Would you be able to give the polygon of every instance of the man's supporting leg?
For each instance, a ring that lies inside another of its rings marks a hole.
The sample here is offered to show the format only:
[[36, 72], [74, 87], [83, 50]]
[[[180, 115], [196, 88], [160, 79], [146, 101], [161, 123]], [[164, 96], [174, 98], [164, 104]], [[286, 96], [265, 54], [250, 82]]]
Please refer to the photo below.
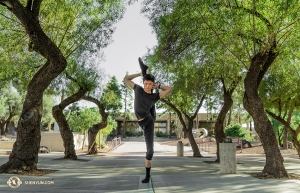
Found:
[[142, 183], [148, 183], [150, 179], [150, 172], [152, 164], [152, 159], [154, 151], [153, 149], [153, 145], [154, 127], [154, 122], [153, 117], [150, 116], [149, 119], [151, 119], [144, 128], [144, 133], [146, 145], [147, 150], [146, 155], [145, 163], [146, 169], [146, 175], [144, 180], [142, 180]]
[[150, 109], [150, 113], [153, 118], [153, 119], [155, 123], [156, 117], [156, 110], [155, 105]]

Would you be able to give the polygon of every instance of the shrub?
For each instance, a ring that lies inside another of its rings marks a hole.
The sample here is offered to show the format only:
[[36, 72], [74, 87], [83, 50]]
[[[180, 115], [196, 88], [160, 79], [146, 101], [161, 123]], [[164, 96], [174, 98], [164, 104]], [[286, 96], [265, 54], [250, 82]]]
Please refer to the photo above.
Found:
[[132, 131], [125, 131], [125, 135], [128, 137], [130, 137], [134, 135]]
[[244, 130], [240, 124], [235, 124], [237, 125], [230, 125], [226, 127], [225, 132], [226, 136], [235, 137], [244, 137], [245, 135]]
[[135, 135], [138, 137], [143, 136], [143, 131], [139, 131], [138, 133], [137, 131]]
[[156, 137], [167, 137], [167, 134], [161, 131], [156, 131], [158, 132], [155, 132]]

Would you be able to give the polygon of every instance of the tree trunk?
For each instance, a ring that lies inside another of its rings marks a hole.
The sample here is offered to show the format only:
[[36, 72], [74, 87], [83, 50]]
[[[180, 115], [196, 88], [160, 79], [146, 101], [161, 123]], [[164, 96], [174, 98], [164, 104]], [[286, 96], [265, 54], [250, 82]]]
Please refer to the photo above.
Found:
[[[185, 137], [187, 137], [191, 145], [193, 152], [193, 157], [203, 157], [200, 152], [194, 137], [192, 133], [193, 124], [193, 120], [195, 119], [197, 115], [199, 110], [201, 107], [206, 96], [207, 95], [203, 95], [196, 109], [196, 110], [192, 116], [190, 116], [187, 114], [183, 112], [181, 113], [178, 108], [177, 108], [170, 102], [163, 98], [161, 99], [160, 100], [165, 103], [175, 111], [178, 116], [178, 117], [183, 128], [182, 129], [183, 132]], [[182, 113], [184, 115], [188, 121], [188, 124], [186, 125], [185, 121], [184, 121]]]
[[7, 122], [3, 119], [1, 119], [0, 126], [1, 131], [1, 135], [4, 135], [4, 129], [5, 131], [4, 127], [6, 123]]
[[228, 118], [227, 125], [228, 127], [231, 123], [232, 109], [230, 109], [229, 111]]
[[12, 118], [13, 118], [14, 115], [12, 114], [11, 113], [6, 121], [6, 123], [4, 133], [5, 137], [7, 135], [9, 127], [9, 123], [10, 123]]
[[[277, 140], [270, 121], [267, 116], [264, 108], [263, 103], [258, 93], [258, 87], [264, 75], [273, 62], [277, 56], [277, 54], [273, 52], [273, 48], [267, 52], [261, 53], [256, 54], [252, 59], [250, 67], [246, 75], [244, 82], [245, 91], [244, 95], [243, 102], [245, 108], [252, 117], [254, 121], [255, 128], [262, 142], [263, 147], [266, 155], [266, 163], [262, 172], [266, 174], [273, 175], [275, 178], [288, 177], [288, 174], [284, 166], [283, 162], [283, 158], [278, 147]], [[277, 45], [273, 45], [274, 47]]]
[[[96, 143], [96, 136], [98, 132], [102, 129], [106, 127], [107, 123], [105, 126], [102, 121], [101, 123], [93, 125], [92, 127], [88, 129], [88, 154], [97, 154], [98, 152], [97, 146]], [[101, 144], [98, 145], [101, 146]]]
[[27, 87], [27, 93], [24, 101], [21, 115], [17, 126], [18, 133], [16, 141], [14, 144], [12, 152], [9, 157], [9, 161], [0, 167], [0, 173], [14, 173], [33, 172], [37, 170], [38, 156], [41, 136], [40, 131], [40, 125], [42, 114], [42, 105], [43, 93], [50, 83], [54, 79], [66, 68], [67, 63], [65, 58], [59, 49], [48, 37], [43, 31], [38, 21], [39, 9], [40, 3], [34, 4], [31, 8], [29, 7], [25, 8], [19, 1], [6, 1], [0, 0], [0, 4], [7, 6], [12, 13], [16, 16], [21, 23], [29, 37], [30, 45], [30, 49], [41, 54], [47, 61], [34, 76]]
[[[84, 97], [81, 99], [86, 100], [95, 103], [98, 107], [99, 108], [99, 112], [102, 118], [101, 122], [92, 126], [92, 127], [88, 129], [88, 154], [97, 154], [98, 152], [98, 150], [96, 144], [96, 136], [99, 131], [107, 126], [107, 123], [108, 115], [105, 111], [105, 109], [104, 105], [100, 103], [100, 101], [92, 97], [86, 96], [88, 97]], [[101, 145], [100, 143], [99, 145]]]
[[218, 115], [215, 125], [215, 129], [214, 127], [215, 133], [217, 146], [217, 150], [216, 155], [217, 153], [217, 160], [216, 158], [215, 162], [220, 162], [219, 145], [219, 143], [222, 143], [224, 137], [225, 139], [226, 135], [224, 131], [224, 125], [226, 117], [226, 115], [231, 108], [233, 103], [232, 96], [232, 94], [236, 87], [238, 83], [241, 79], [241, 77], [239, 77], [238, 76], [237, 81], [233, 81], [230, 87], [230, 89], [226, 89], [226, 87], [224, 79], [222, 77], [221, 80], [222, 84], [223, 92], [224, 103], [220, 112]]
[[215, 162], [220, 162], [219, 146], [220, 145], [218, 144], [223, 142], [223, 138], [226, 138], [226, 135], [224, 131], [224, 123], [226, 116], [227, 113], [230, 109], [233, 103], [233, 101], [231, 97], [232, 93], [231, 94], [228, 92], [224, 92], [224, 103], [220, 112], [218, 115], [215, 125], [214, 131], [215, 129], [215, 134], [217, 146], [217, 150], [216, 155], [217, 153], [217, 160], [216, 158]]
[[[283, 149], [288, 149], [288, 129], [285, 125], [284, 129], [283, 144]], [[288, 116], [287, 122], [290, 126], [292, 115], [293, 110], [291, 109], [290, 108]]]
[[186, 135], [191, 145], [193, 152], [193, 157], [203, 157], [201, 154], [197, 144], [193, 135], [192, 130], [193, 129], [189, 129], [189, 131], [184, 133], [186, 134]]
[[77, 156], [75, 150], [74, 139], [73, 134], [69, 127], [68, 123], [64, 114], [63, 111], [67, 106], [75, 102], [80, 100], [85, 94], [88, 90], [89, 89], [80, 88], [77, 93], [76, 93], [69, 97], [63, 100], [60, 104], [55, 106], [52, 108], [52, 112], [53, 116], [57, 123], [62, 137], [65, 150], [64, 153], [65, 154], [64, 159], [71, 159], [76, 160]]

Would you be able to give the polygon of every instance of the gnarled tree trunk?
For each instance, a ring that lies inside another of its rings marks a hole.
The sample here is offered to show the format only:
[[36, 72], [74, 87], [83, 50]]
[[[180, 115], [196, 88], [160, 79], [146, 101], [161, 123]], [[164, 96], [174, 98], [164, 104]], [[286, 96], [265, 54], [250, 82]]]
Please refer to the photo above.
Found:
[[69, 97], [63, 100], [60, 104], [53, 107], [52, 110], [53, 117], [54, 117], [59, 127], [60, 132], [62, 137], [65, 150], [64, 153], [65, 154], [64, 159], [71, 159], [76, 160], [77, 156], [75, 150], [74, 139], [73, 134], [69, 127], [68, 123], [64, 114], [63, 111], [67, 106], [75, 102], [80, 100], [85, 94], [88, 90], [83, 88], [80, 88], [76, 93]]
[[[92, 126], [92, 127], [88, 129], [88, 154], [97, 154], [98, 152], [98, 150], [96, 144], [96, 136], [99, 131], [107, 126], [107, 123], [108, 115], [105, 111], [104, 105], [100, 103], [100, 101], [92, 97], [88, 96], [84, 97], [81, 99], [86, 100], [92, 102], [98, 106], [100, 115], [101, 115], [101, 122]], [[100, 143], [99, 145], [101, 145]]]
[[4, 129], [5, 131], [4, 127], [6, 123], [6, 120], [5, 119], [1, 119], [0, 122], [0, 129], [1, 135], [4, 135]]
[[226, 115], [232, 106], [233, 102], [232, 98], [232, 94], [235, 89], [238, 82], [236, 82], [234, 81], [231, 86], [230, 89], [226, 89], [224, 80], [222, 77], [221, 80], [223, 89], [223, 93], [224, 103], [219, 113], [215, 124], [215, 128], [214, 128], [217, 146], [217, 153], [216, 151], [217, 159], [216, 158], [215, 162], [220, 162], [220, 156], [219, 147], [219, 143], [222, 143], [224, 138], [226, 138], [226, 135], [224, 131], [224, 124], [226, 116]]
[[[289, 128], [285, 126], [284, 129], [283, 144], [283, 149], [288, 149], [288, 132]], [[287, 123], [290, 125], [292, 117], [293, 110], [291, 109], [290, 108], [288, 115]], [[297, 134], [296, 137], [296, 139], [298, 142], [297, 138]], [[300, 155], [298, 151], [299, 157]], [[300, 152], [300, 149], [299, 150]]]
[[[160, 100], [165, 103], [175, 111], [178, 116], [178, 117], [183, 128], [182, 129], [184, 133], [184, 137], [185, 135], [188, 139], [191, 145], [193, 152], [193, 157], [203, 157], [200, 152], [199, 147], [198, 147], [192, 132], [193, 125], [193, 121], [196, 117], [198, 113], [198, 112], [202, 105], [206, 95], [203, 95], [199, 103], [195, 112], [192, 116], [187, 115], [189, 114], [183, 113], [181, 113], [172, 103], [163, 98], [161, 99]], [[188, 123], [186, 126], [185, 120], [184, 122], [183, 116], [182, 114], [188, 119]]]
[[274, 43], [270, 50], [265, 52], [256, 54], [252, 59], [250, 67], [246, 75], [244, 82], [245, 91], [244, 95], [243, 102], [245, 108], [252, 117], [254, 121], [255, 129], [261, 139], [265, 154], [266, 154], [266, 163], [262, 172], [267, 174], [272, 175], [276, 178], [287, 177], [288, 175], [283, 163], [283, 158], [278, 147], [277, 140], [270, 121], [267, 116], [264, 108], [263, 103], [258, 93], [258, 87], [264, 75], [275, 59], [277, 55], [274, 51], [276, 44]]
[[0, 0], [0, 4], [5, 6], [17, 17], [24, 27], [30, 39], [30, 49], [39, 53], [48, 60], [47, 61], [34, 76], [27, 87], [27, 92], [23, 106], [22, 112], [18, 124], [18, 133], [16, 141], [14, 144], [12, 152], [9, 157], [9, 161], [0, 167], [0, 173], [15, 173], [32, 172], [37, 169], [38, 158], [38, 154], [41, 136], [40, 131], [40, 125], [42, 113], [42, 105], [43, 93], [53, 79], [57, 77], [66, 67], [67, 63], [65, 58], [59, 49], [48, 37], [43, 31], [38, 20], [39, 8], [42, 1], [36, 0], [32, 5], [25, 7], [18, 1], [8, 0]]

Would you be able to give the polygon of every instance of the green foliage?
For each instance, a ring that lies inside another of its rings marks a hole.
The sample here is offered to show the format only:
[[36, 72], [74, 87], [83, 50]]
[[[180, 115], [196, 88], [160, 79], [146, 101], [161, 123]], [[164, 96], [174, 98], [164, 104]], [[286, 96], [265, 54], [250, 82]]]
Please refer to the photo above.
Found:
[[[106, 1], [88, 0], [79, 1], [75, 0], [66, 1], [60, 0], [48, 0], [41, 3], [39, 18], [38, 19], [43, 30], [46, 34], [57, 46], [66, 58], [69, 65], [65, 72], [77, 80], [77, 83], [86, 87], [94, 87], [96, 83], [95, 79], [99, 69], [98, 65], [99, 61], [91, 61], [95, 58], [99, 59], [102, 55], [102, 48], [106, 47], [111, 41], [111, 37], [115, 30], [114, 25], [123, 15], [125, 7], [125, 2], [121, 0], [110, 0]], [[46, 60], [38, 53], [29, 51], [28, 46], [30, 42], [27, 32], [16, 17], [5, 6], [0, 6], [1, 17], [0, 22], [0, 38], [1, 42], [0, 49], [0, 53], [1, 57], [0, 62], [0, 81], [13, 81], [14, 86], [21, 90], [25, 91], [29, 82], [37, 71], [45, 64]], [[52, 89], [46, 91], [52, 94], [57, 91], [59, 93], [77, 88], [63, 76], [60, 76], [52, 82]], [[20, 1], [24, 4], [25, 1]]]
[[225, 128], [225, 132], [226, 136], [233, 137], [244, 137], [245, 135], [244, 130], [240, 124], [236, 124], [234, 125], [230, 125]]
[[156, 131], [155, 134], [156, 137], [167, 137], [168, 136], [167, 133], [160, 131]]
[[4, 87], [0, 88], [0, 118], [7, 119], [9, 116], [10, 115], [14, 117], [15, 116], [20, 114], [21, 112], [22, 105], [23, 99], [21, 95], [14, 89], [12, 87], [6, 86], [8, 87]]
[[52, 115], [52, 108], [55, 104], [54, 96], [48, 95], [44, 95], [43, 98], [43, 105], [42, 120], [40, 120], [44, 123], [48, 123], [52, 124], [54, 121], [54, 119]]
[[104, 128], [100, 130], [100, 133], [107, 136], [108, 135], [117, 127], [117, 122], [110, 116], [108, 116], [108, 122], [107, 127]]
[[143, 136], [143, 131], [134, 132], [130, 131], [125, 131], [125, 135], [128, 137], [136, 136], [137, 137]]
[[110, 81], [106, 84], [106, 88], [103, 91], [100, 101], [111, 116], [115, 118], [116, 117], [119, 115], [119, 112], [122, 107], [122, 101], [121, 103], [122, 98], [122, 94], [120, 89], [120, 85], [119, 85], [117, 80], [115, 76], [113, 76]]
[[[104, 128], [99, 131], [96, 137], [96, 144], [100, 145], [99, 144], [99, 140], [100, 142], [101, 149], [102, 147], [103, 149], [106, 145], [106, 141], [107, 137], [117, 126], [117, 122], [115, 120], [114, 121], [110, 115], [108, 118], [108, 122], [107, 127]], [[100, 133], [100, 137], [99, 135]]]
[[78, 111], [74, 111], [70, 113], [67, 117], [67, 120], [71, 130], [74, 131], [82, 133], [85, 133], [91, 126], [100, 122], [101, 121], [101, 117], [99, 115], [98, 109], [96, 108], [87, 108], [85, 107], [78, 112]]
[[251, 142], [252, 141], [254, 141], [254, 137], [252, 137], [251, 132], [250, 130], [244, 130], [244, 134], [245, 134], [243, 138], [244, 139]]
[[131, 137], [135, 134], [131, 131], [125, 131], [125, 135], [128, 137]]

